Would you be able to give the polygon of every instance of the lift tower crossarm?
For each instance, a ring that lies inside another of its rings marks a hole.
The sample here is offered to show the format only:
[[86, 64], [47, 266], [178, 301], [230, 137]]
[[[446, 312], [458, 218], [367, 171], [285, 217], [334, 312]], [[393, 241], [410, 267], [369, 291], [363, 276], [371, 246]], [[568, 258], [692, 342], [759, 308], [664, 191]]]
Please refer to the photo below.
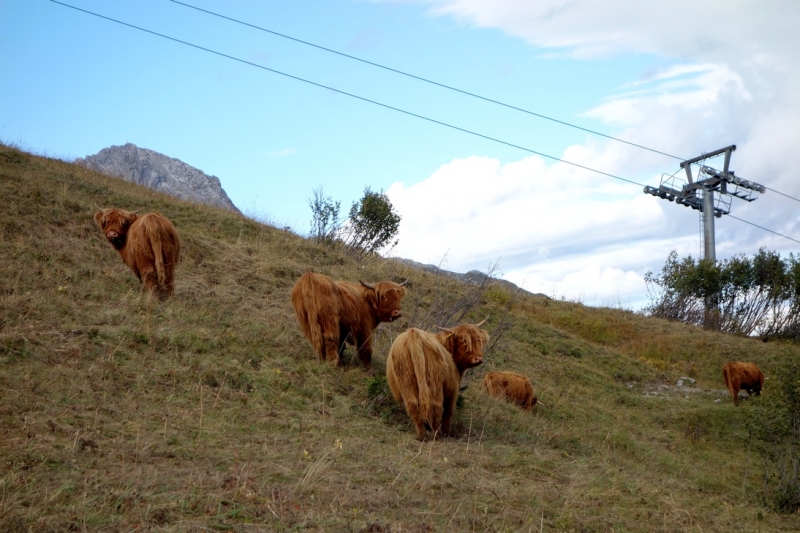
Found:
[[724, 168], [723, 172], [727, 173], [730, 160], [730, 152], [735, 151], [736, 149], [736, 145], [730, 145], [730, 146], [716, 150], [712, 152], [706, 153], [700, 156], [681, 162], [680, 165], [681, 168], [685, 168], [687, 166], [700, 161], [711, 158], [721, 154], [726, 153], [726, 158], [724, 164]]
[[722, 172], [727, 173], [730, 160], [731, 152], [737, 148], [734, 144], [727, 147], [719, 149], [685, 161], [680, 163], [680, 167], [685, 169], [688, 183], [691, 186], [694, 182], [691, 170], [691, 165], [700, 161], [725, 153], [724, 171]]

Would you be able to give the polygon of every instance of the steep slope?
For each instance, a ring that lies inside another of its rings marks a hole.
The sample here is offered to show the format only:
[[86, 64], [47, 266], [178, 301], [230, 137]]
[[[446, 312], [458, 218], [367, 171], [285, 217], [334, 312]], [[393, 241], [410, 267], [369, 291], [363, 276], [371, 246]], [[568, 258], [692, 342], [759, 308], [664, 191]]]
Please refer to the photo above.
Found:
[[[800, 516], [776, 514], [762, 505], [760, 460], [748, 444], [745, 424], [772, 392], [768, 382], [763, 397], [736, 408], [720, 393], [722, 365], [731, 358], [755, 360], [767, 374], [781, 357], [798, 357], [797, 346], [725, 336], [613, 309], [599, 309], [511, 291], [498, 283], [478, 288], [395, 261], [375, 258], [356, 264], [337, 251], [218, 208], [183, 202], [82, 167], [0, 146], [0, 481], [0, 531], [175, 531], [206, 530], [265, 531], [678, 531], [797, 531]], [[391, 398], [382, 373], [391, 339], [408, 326], [446, 325], [463, 312], [475, 323], [487, 316], [494, 343], [486, 364], [467, 375], [463, 401], [454, 421], [458, 437], [420, 445], [401, 407]], [[376, 329], [374, 374], [366, 374], [355, 361], [340, 369], [318, 362], [298, 329], [289, 301], [290, 288], [306, 268], [348, 280], [409, 280], [404, 319]], [[150, 299], [92, 223], [93, 203], [163, 212], [177, 227], [184, 244], [174, 299], [162, 303]], [[480, 378], [489, 369], [511, 369], [529, 375], [543, 406], [528, 414], [481, 394]], [[683, 374], [696, 378], [698, 393], [687, 394], [673, 385]], [[670, 394], [652, 397], [654, 388]]]
[[195, 168], [177, 159], [169, 157], [154, 151], [138, 147], [131, 143], [120, 146], [113, 146], [100, 150], [97, 154], [76, 159], [75, 163], [108, 175], [124, 179], [183, 200], [187, 200], [231, 210], [240, 213], [221, 186], [220, 181], [216, 176], [210, 176]]

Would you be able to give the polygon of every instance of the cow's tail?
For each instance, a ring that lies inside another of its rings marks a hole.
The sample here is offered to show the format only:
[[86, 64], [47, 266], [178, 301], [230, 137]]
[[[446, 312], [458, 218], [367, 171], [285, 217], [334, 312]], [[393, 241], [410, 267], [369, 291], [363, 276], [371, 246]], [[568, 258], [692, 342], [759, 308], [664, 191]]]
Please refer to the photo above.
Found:
[[732, 371], [729, 364], [728, 364], [723, 367], [723, 376], [727, 387], [732, 397], [734, 405], [738, 406], [739, 402], [738, 395], [739, 391], [737, 388], [739, 383], [734, 383], [735, 379], [731, 374]]
[[436, 382], [436, 359], [438, 355], [439, 347], [435, 339], [430, 337], [424, 332], [412, 330], [407, 348], [411, 368], [416, 386], [416, 407], [420, 419], [428, 424], [432, 431], [437, 431], [442, 421], [442, 407], [440, 399], [434, 398], [435, 394], [430, 390], [430, 383], [432, 379]]
[[418, 398], [420, 414], [423, 419], [435, 430], [434, 424], [436, 421], [432, 411], [433, 405], [431, 392], [428, 383], [428, 372], [425, 341], [418, 335], [414, 336], [415, 345], [411, 351], [411, 362], [418, 387]]
[[154, 231], [152, 231], [149, 239], [153, 253], [159, 289], [166, 290], [167, 281], [166, 268], [165, 270], [162, 236], [161, 228], [157, 226]]
[[733, 394], [734, 394], [732, 383], [732, 380], [730, 374], [730, 370], [728, 365], [723, 366], [723, 375], [724, 381], [728, 390]]
[[319, 309], [326, 305], [331, 296], [329, 288], [315, 281], [312, 273], [305, 273], [291, 291], [291, 300], [300, 326], [304, 334], [311, 344], [319, 358], [325, 358], [324, 348], [323, 333], [320, 321], [320, 313], [330, 314], [330, 308]]

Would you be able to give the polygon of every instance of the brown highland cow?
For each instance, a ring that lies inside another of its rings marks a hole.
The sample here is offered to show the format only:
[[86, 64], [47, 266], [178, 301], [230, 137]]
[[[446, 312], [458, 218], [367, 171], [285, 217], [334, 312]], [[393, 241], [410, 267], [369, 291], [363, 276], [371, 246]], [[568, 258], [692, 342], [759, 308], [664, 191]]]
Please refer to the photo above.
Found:
[[537, 398], [534, 393], [531, 383], [526, 376], [514, 372], [506, 371], [494, 371], [486, 374], [483, 380], [483, 388], [490, 396], [507, 400], [509, 402], [517, 405], [528, 412], [537, 402]]
[[372, 344], [372, 332], [382, 322], [391, 322], [401, 317], [400, 305], [405, 293], [404, 285], [387, 281], [374, 284], [334, 281], [326, 275], [307, 272], [298, 281], [291, 291], [291, 300], [301, 329], [313, 347], [319, 359], [324, 359], [337, 364], [341, 361], [346, 342], [352, 343], [356, 347], [359, 357], [367, 369], [371, 368]]
[[726, 364], [723, 368], [723, 375], [726, 385], [732, 396], [734, 405], [738, 406], [739, 402], [738, 394], [741, 389], [745, 390], [751, 395], [760, 395], [762, 389], [764, 384], [764, 375], [754, 363], [731, 361]]
[[179, 259], [181, 244], [176, 229], [168, 219], [159, 213], [150, 213], [140, 216], [137, 211], [130, 212], [117, 208], [102, 209], [98, 207], [93, 219], [103, 232], [107, 240], [119, 253], [123, 261], [152, 294], [161, 299], [171, 297], [174, 290], [174, 272]]
[[398, 336], [391, 347], [386, 365], [388, 383], [395, 399], [403, 402], [407, 413], [415, 425], [418, 439], [422, 441], [427, 439], [428, 430], [432, 431], [435, 439], [437, 434], [447, 436], [450, 432], [450, 425], [460, 388], [461, 379], [466, 370], [482, 364], [484, 350], [489, 338], [488, 332], [480, 328], [485, 321], [475, 325], [463, 324], [451, 329], [441, 328], [442, 332], [434, 334], [413, 327]]

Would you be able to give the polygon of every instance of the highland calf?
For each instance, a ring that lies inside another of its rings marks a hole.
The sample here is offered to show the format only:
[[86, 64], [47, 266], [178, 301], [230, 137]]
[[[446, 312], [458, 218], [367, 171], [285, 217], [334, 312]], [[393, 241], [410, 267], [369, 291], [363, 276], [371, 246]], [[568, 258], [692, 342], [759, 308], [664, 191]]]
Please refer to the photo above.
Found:
[[486, 374], [483, 380], [483, 389], [492, 397], [504, 399], [528, 411], [537, 403], [537, 398], [534, 394], [532, 386], [528, 378], [518, 373], [507, 371], [494, 371]]
[[152, 294], [161, 299], [171, 297], [174, 290], [173, 284], [175, 267], [179, 261], [181, 243], [176, 229], [168, 219], [159, 213], [150, 213], [140, 216], [137, 211], [131, 212], [116, 208], [104, 209], [98, 207], [94, 219], [108, 241], [119, 253], [123, 261]]
[[355, 345], [360, 359], [368, 370], [371, 366], [372, 346], [372, 332], [382, 322], [391, 322], [401, 317], [400, 304], [405, 292], [404, 285], [388, 281], [374, 284], [335, 281], [324, 275], [306, 272], [291, 290], [291, 300], [301, 329], [312, 345], [318, 357], [338, 364], [342, 358], [346, 342]]
[[449, 436], [451, 420], [459, 394], [461, 379], [466, 370], [482, 363], [484, 350], [489, 338], [488, 333], [480, 328], [485, 321], [475, 325], [463, 324], [451, 329], [440, 328], [442, 332], [434, 334], [415, 328], [411, 328], [399, 335], [392, 345], [386, 363], [387, 381], [395, 399], [403, 402], [407, 413], [415, 424], [418, 440], [427, 440], [428, 429], [433, 432], [434, 438], [438, 434]]
[[732, 396], [734, 405], [738, 406], [739, 402], [738, 394], [741, 389], [746, 390], [749, 395], [760, 395], [762, 389], [764, 384], [764, 375], [754, 363], [731, 361], [726, 364], [723, 368], [723, 375], [726, 385]]

